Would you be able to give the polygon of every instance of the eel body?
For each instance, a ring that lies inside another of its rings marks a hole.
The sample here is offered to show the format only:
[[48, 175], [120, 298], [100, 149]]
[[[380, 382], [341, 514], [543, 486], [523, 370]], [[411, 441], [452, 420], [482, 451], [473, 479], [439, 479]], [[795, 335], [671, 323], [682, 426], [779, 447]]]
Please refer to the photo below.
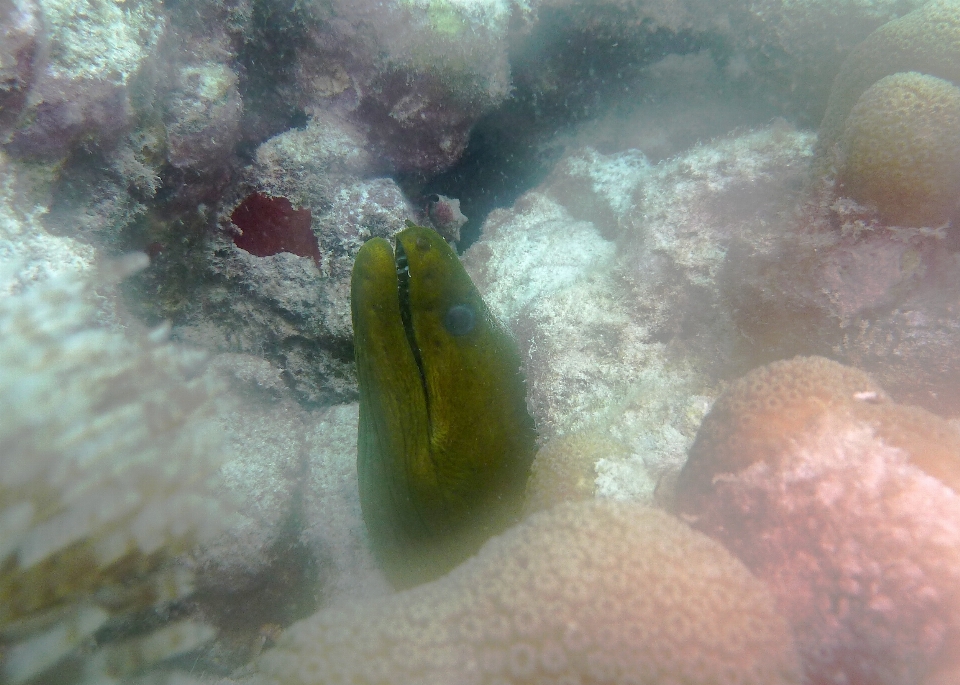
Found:
[[367, 241], [359, 252], [352, 273], [351, 300], [360, 400], [358, 467], [361, 507], [374, 550], [388, 577], [396, 587], [408, 587], [438, 577], [472, 554], [487, 539], [517, 520], [535, 445], [535, 426], [526, 409], [525, 388], [515, 341], [490, 312], [451, 247], [434, 230], [410, 224], [396, 236], [396, 253], [382, 237]]

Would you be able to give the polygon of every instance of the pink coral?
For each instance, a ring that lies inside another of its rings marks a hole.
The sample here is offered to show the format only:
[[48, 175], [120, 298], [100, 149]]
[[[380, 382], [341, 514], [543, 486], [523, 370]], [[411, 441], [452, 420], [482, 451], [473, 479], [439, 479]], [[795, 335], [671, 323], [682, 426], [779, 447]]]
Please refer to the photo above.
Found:
[[952, 648], [960, 634], [960, 497], [954, 488], [960, 483], [960, 435], [951, 424], [921, 409], [893, 404], [865, 373], [816, 357], [779, 362], [757, 369], [731, 386], [718, 400], [705, 420], [678, 483], [677, 506], [698, 528], [722, 541], [771, 587], [781, 608], [792, 624], [810, 682], [885, 685], [921, 684], [935, 669], [955, 669], [960, 663]]

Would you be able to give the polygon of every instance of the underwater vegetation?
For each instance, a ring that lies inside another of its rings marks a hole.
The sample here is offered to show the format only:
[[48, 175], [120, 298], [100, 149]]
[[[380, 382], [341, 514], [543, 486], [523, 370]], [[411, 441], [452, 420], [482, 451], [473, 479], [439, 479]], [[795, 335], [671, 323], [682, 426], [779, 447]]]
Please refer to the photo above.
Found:
[[527, 407], [519, 354], [510, 335], [492, 315], [452, 249], [434, 230], [412, 224], [396, 235], [396, 251], [383, 239], [368, 240], [358, 254], [352, 278], [352, 306], [360, 400], [360, 412], [357, 463], [361, 505], [374, 548], [394, 586], [406, 587], [440, 576], [474, 552], [483, 541], [517, 521], [536, 436]]

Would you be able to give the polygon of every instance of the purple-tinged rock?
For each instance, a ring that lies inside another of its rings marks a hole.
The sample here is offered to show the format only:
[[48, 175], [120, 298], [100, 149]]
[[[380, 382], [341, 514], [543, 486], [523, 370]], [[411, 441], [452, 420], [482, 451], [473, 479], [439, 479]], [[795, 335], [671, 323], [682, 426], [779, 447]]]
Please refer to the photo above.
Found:
[[231, 65], [233, 56], [226, 37], [207, 29], [202, 36], [186, 33], [164, 42], [164, 54], [172, 65], [162, 79], [156, 105], [162, 114], [166, 146], [166, 164], [163, 171], [163, 184], [167, 187], [168, 201], [186, 208], [201, 203], [216, 203], [235, 175], [233, 170], [239, 166], [235, 153], [240, 137], [242, 104], [237, 75]]
[[55, 160], [64, 156], [78, 143], [102, 150], [109, 150], [130, 130], [134, 113], [130, 93], [131, 84], [151, 56], [165, 27], [159, 4], [146, 0], [130, 7], [116, 3], [101, 3], [88, 0], [69, 0], [59, 3], [46, 3], [43, 8], [43, 48], [27, 103], [7, 148], [17, 155]]
[[34, 76], [37, 41], [41, 26], [39, 9], [32, 0], [0, 0], [0, 140], [6, 134], [15, 121], [26, 101], [28, 91]]
[[335, 111], [345, 114], [369, 137], [371, 148], [386, 165], [385, 171], [433, 173], [449, 167], [460, 157], [474, 122], [505, 99], [510, 91], [509, 39], [523, 27], [530, 12], [529, 3], [510, 0], [485, 0], [471, 3], [451, 2], [421, 3], [338, 0], [311, 8], [306, 42], [297, 50], [297, 82], [301, 108], [308, 112]]

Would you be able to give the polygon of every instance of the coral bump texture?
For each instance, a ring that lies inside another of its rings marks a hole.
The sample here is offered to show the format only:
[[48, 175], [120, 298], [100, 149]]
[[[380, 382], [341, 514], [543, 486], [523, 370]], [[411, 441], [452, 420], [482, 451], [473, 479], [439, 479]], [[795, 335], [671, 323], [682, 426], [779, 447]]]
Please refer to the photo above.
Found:
[[665, 513], [633, 503], [592, 501], [560, 505], [535, 515], [485, 545], [478, 554], [440, 580], [380, 600], [322, 611], [292, 627], [258, 665], [267, 682], [276, 685], [362, 684], [413, 685], [430, 683], [507, 685], [569, 683], [683, 683], [687, 685], [784, 685], [801, 683], [790, 631], [773, 607], [768, 590], [718, 544]]
[[894, 404], [866, 374], [820, 357], [800, 357], [758, 368], [726, 389], [705, 419], [678, 482], [677, 507], [697, 527], [720, 540], [772, 589], [779, 607], [791, 622], [809, 682], [884, 685], [905, 685], [955, 682], [960, 673], [960, 565], [960, 498], [957, 491], [960, 460], [960, 432], [952, 424], [921, 409]]

